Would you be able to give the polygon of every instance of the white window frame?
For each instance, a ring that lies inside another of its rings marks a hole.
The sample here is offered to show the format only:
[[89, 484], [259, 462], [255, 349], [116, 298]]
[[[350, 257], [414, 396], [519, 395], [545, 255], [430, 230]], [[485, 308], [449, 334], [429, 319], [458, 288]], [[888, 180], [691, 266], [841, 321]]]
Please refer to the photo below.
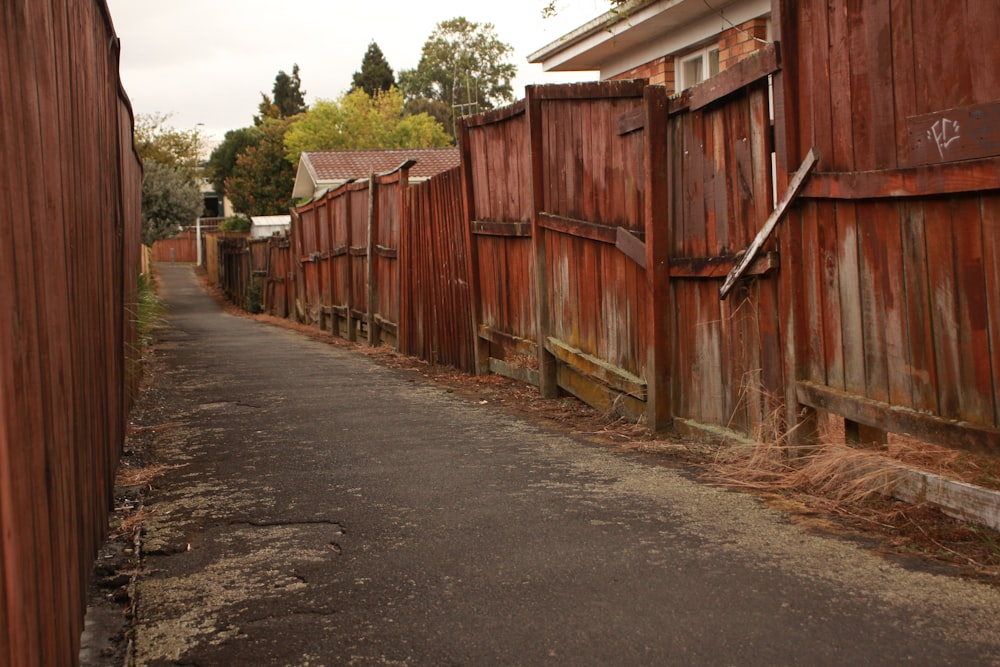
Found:
[[[675, 70], [678, 82], [677, 90], [682, 91], [704, 81], [718, 73], [719, 59], [719, 48], [717, 44], [712, 44], [696, 51], [675, 58]], [[701, 59], [701, 69], [700, 78], [695, 81], [688, 81], [685, 65], [697, 59]], [[713, 51], [715, 55], [715, 72], [712, 71], [712, 56]]]

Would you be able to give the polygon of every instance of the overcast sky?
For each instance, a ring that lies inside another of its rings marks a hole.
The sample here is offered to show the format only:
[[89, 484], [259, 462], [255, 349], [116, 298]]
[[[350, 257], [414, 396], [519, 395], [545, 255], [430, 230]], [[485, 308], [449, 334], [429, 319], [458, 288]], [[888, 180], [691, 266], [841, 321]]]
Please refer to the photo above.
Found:
[[607, 0], [558, 0], [559, 13], [554, 19], [540, 17], [545, 0], [260, 0], [106, 0], [121, 44], [121, 78], [136, 113], [172, 113], [169, 124], [179, 129], [191, 129], [201, 124], [204, 136], [215, 143], [229, 130], [250, 125], [263, 91], [270, 95], [275, 76], [280, 69], [290, 73], [297, 62], [308, 105], [319, 98], [334, 99], [349, 87], [371, 39], [377, 42], [394, 72], [417, 67], [422, 47], [438, 22], [461, 16], [479, 23], [493, 23], [498, 37], [515, 48], [512, 60], [518, 67], [514, 95], [523, 97], [523, 85], [594, 79], [593, 74], [543, 74], [540, 66], [527, 64], [526, 56], [608, 10]]

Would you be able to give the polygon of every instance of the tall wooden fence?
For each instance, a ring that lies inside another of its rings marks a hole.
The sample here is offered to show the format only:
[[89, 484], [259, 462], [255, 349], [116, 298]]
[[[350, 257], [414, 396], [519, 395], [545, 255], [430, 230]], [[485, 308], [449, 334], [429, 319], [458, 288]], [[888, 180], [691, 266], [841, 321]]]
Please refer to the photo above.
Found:
[[767, 47], [722, 73], [711, 88], [703, 87], [671, 101], [664, 148], [670, 173], [666, 201], [669, 254], [669, 324], [657, 334], [670, 340], [670, 390], [672, 418], [694, 425], [722, 426], [746, 436], [773, 437], [780, 436], [780, 396], [783, 389], [779, 324], [777, 272], [779, 261], [772, 241], [727, 299], [720, 299], [720, 286], [773, 208], [771, 169], [772, 144], [767, 76], [777, 69], [777, 50]]
[[0, 85], [5, 103], [0, 130], [6, 165], [0, 176], [0, 209], [4, 218], [0, 248], [0, 359], [0, 640], [0, 665], [68, 665], [77, 662], [90, 570], [107, 526], [114, 476], [125, 432], [127, 412], [137, 384], [135, 310], [140, 246], [141, 165], [132, 147], [132, 113], [118, 79], [119, 47], [104, 3], [91, 0], [42, 0], [2, 4], [0, 11]]
[[789, 173], [813, 146], [819, 154], [816, 172], [806, 185], [801, 206], [785, 221], [781, 249], [785, 334], [789, 340], [787, 404], [793, 420], [802, 406], [824, 410], [844, 417], [855, 436], [882, 439], [885, 431], [908, 433], [957, 446], [998, 452], [1000, 417], [1000, 79], [1000, 45], [991, 27], [1000, 21], [1000, 7], [994, 2], [969, 2], [960, 7], [918, 0], [867, 2], [857, 11], [828, 11], [826, 1], [776, 2], [785, 66], [776, 83], [786, 121], [779, 136], [787, 143], [779, 151], [779, 171]]
[[642, 115], [645, 81], [530, 87], [527, 98], [529, 139], [531, 157], [532, 232], [540, 380], [542, 395], [553, 396], [558, 386], [593, 404], [611, 407], [620, 402], [623, 414], [641, 414], [645, 409], [648, 389], [646, 347], [647, 294], [644, 268], [617, 245], [620, 233], [641, 246], [647, 230], [644, 214], [645, 175], [644, 160], [645, 132], [619, 132], [619, 119]]

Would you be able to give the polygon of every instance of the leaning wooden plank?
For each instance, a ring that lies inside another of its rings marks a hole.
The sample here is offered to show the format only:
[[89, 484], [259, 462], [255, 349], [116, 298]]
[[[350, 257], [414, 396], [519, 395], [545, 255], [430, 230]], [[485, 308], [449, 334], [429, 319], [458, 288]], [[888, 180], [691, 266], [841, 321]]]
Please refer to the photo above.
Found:
[[630, 231], [622, 227], [618, 227], [615, 245], [617, 249], [635, 262], [642, 268], [646, 269], [646, 247], [644, 241]]
[[995, 454], [1000, 452], [1000, 430], [967, 422], [946, 419], [930, 414], [861, 397], [810, 382], [796, 382], [798, 403], [839, 415], [856, 422], [883, 429], [891, 433], [899, 433], [944, 446], [974, 452]]
[[647, 394], [646, 381], [624, 369], [619, 368], [569, 345], [551, 336], [547, 338], [546, 349], [562, 362], [571, 366], [579, 373], [597, 380], [616, 390], [623, 392], [645, 401]]
[[758, 253], [803, 186], [806, 178], [815, 165], [818, 159], [818, 151], [814, 146], [807, 154], [803, 162], [790, 181], [788, 189], [750, 245], [739, 262], [730, 273], [720, 289], [720, 299], [725, 299], [746, 270], [754, 261]]
[[549, 213], [544, 211], [538, 213], [539, 225], [547, 229], [574, 236], [611, 244], [615, 244], [618, 236], [617, 227], [612, 225], [606, 225]]

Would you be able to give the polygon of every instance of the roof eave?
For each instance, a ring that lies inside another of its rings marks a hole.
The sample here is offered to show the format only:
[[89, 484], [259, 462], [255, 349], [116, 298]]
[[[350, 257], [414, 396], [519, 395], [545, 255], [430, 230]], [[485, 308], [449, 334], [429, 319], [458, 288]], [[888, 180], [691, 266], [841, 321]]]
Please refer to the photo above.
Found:
[[530, 64], [542, 64], [546, 71], [561, 71], [557, 65], [553, 66], [547, 65], [548, 61], [558, 60], [559, 56], [585, 41], [592, 41], [596, 38], [602, 37], [602, 33], [612, 36], [613, 28], [629, 18], [638, 10], [647, 5], [652, 4], [656, 0], [634, 0], [618, 9], [609, 11], [595, 18], [529, 55], [527, 59]]

